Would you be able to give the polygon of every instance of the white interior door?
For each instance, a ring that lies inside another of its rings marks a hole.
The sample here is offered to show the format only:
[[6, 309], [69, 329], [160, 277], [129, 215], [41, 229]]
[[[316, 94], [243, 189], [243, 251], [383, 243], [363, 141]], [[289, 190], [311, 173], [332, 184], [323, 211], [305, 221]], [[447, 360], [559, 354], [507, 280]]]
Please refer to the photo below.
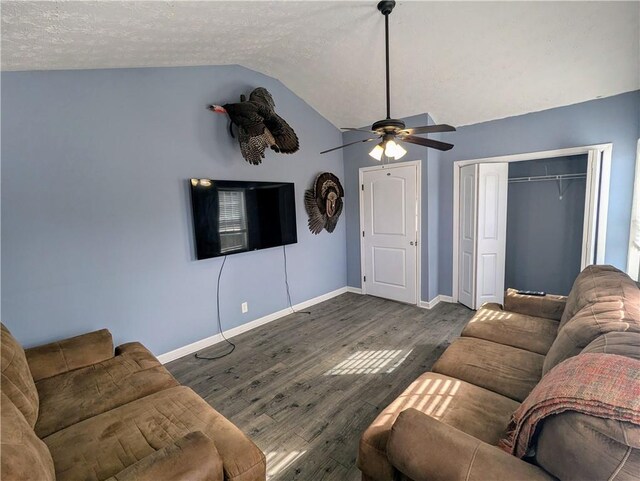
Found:
[[460, 210], [458, 234], [459, 233], [458, 267], [459, 271], [458, 280], [458, 292], [459, 302], [474, 310], [475, 275], [476, 221], [476, 180], [477, 164], [464, 166], [460, 170], [459, 206]]
[[506, 242], [507, 197], [508, 177], [508, 163], [484, 163], [478, 164], [477, 177], [477, 186], [476, 275], [475, 309], [486, 302], [492, 302], [503, 303], [504, 297]]
[[389, 166], [380, 169], [364, 171], [362, 177], [363, 223], [362, 227], [363, 265], [363, 293], [414, 304], [417, 303], [417, 197], [418, 169], [415, 165]]

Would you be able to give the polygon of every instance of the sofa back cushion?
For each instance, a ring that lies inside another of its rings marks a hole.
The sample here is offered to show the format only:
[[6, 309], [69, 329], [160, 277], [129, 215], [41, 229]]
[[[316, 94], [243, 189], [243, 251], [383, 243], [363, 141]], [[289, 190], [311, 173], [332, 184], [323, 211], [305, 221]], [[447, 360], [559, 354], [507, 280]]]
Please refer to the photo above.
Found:
[[0, 368], [1, 374], [0, 389], [21, 412], [28, 423], [33, 428], [38, 417], [39, 402], [38, 393], [26, 359], [25, 353], [22, 347], [12, 335], [6, 327], [2, 323], [0, 338]]
[[41, 380], [53, 377], [57, 375], [103, 362], [114, 357], [114, 349], [112, 335], [106, 328], [42, 345], [26, 349], [25, 354], [33, 377], [36, 383]]
[[559, 326], [560, 331], [567, 322], [588, 305], [602, 301], [631, 298], [638, 299], [638, 287], [632, 279], [620, 270], [610, 265], [592, 265], [585, 268], [577, 277], [569, 294]]
[[635, 359], [640, 360], [640, 332], [611, 332], [601, 335], [584, 348], [581, 353], [599, 353], [614, 354], [629, 357]]
[[557, 336], [548, 352], [543, 365], [543, 375], [559, 363], [573, 356], [577, 355], [592, 342], [605, 333], [640, 333], [640, 290], [636, 289], [638, 296], [637, 302], [629, 302], [621, 297], [616, 299], [612, 298], [585, 306], [569, 320], [565, 324], [559, 331]]
[[20, 481], [24, 480], [55, 481], [54, 466], [51, 455], [45, 443], [37, 437], [34, 431], [18, 408], [14, 405], [6, 394], [0, 392], [1, 402], [0, 437], [1, 441], [0, 454], [0, 478], [4, 481]]
[[598, 480], [637, 481], [640, 470], [640, 428], [634, 424], [595, 417], [573, 411], [566, 411], [544, 420], [540, 429], [535, 450], [535, 460], [538, 465], [559, 479], [566, 481]]
[[[573, 411], [568, 411], [549, 417], [542, 421], [535, 451], [536, 455], [536, 463], [562, 481], [592, 479], [614, 479], [618, 481], [637, 480], [640, 472], [640, 426], [635, 424], [591, 416]], [[600, 353], [624, 356], [640, 360], [640, 332], [636, 331], [611, 331], [597, 337], [584, 348], [581, 353]], [[633, 386], [629, 386], [629, 396], [638, 397]], [[574, 325], [572, 320], [566, 327]]]

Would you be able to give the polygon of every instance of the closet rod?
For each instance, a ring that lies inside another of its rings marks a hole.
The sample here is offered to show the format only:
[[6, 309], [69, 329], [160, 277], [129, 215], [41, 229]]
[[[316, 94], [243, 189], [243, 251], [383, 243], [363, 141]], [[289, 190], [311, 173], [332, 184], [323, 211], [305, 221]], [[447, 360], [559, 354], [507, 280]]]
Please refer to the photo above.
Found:
[[508, 182], [511, 183], [531, 182], [540, 181], [546, 181], [569, 180], [586, 179], [586, 173], [575, 173], [571, 174], [549, 175], [521, 177], [508, 178]]

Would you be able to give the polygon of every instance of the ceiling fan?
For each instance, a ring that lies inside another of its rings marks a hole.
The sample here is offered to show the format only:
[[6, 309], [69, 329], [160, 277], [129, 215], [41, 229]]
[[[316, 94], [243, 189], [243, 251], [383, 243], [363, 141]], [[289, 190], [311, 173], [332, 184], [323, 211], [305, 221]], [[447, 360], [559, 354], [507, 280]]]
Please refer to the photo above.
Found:
[[383, 0], [378, 3], [377, 8], [385, 17], [386, 78], [386, 108], [387, 112], [386, 119], [377, 121], [371, 126], [371, 130], [355, 128], [342, 128], [342, 130], [357, 131], [376, 134], [377, 137], [364, 139], [353, 142], [321, 152], [323, 154], [352, 145], [365, 142], [380, 141], [368, 155], [380, 161], [384, 153], [386, 157], [398, 160], [405, 155], [407, 151], [397, 142], [405, 142], [445, 151], [449, 150], [454, 146], [451, 144], [416, 136], [415, 134], [437, 133], [455, 131], [454, 127], [445, 124], [407, 128], [402, 120], [391, 118], [390, 113], [389, 51], [389, 16], [396, 4], [395, 0]]

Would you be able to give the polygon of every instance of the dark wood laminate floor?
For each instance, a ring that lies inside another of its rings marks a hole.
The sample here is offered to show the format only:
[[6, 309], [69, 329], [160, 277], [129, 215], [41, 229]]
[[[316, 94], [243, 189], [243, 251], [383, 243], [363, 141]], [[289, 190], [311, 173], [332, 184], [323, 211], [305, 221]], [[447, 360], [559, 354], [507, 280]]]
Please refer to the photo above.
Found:
[[[428, 370], [451, 341], [456, 338], [473, 312], [458, 304], [441, 303], [431, 310], [373, 297], [348, 293], [309, 308], [310, 314], [296, 313], [233, 338], [238, 347], [231, 355], [216, 361], [196, 360], [192, 354], [166, 365], [181, 383], [189, 386], [252, 438], [267, 456], [269, 481], [356, 481], [361, 478], [355, 464], [359, 436], [381, 409], [387, 405], [419, 375]], [[228, 347], [220, 344], [204, 350], [200, 354], [214, 356]]]

